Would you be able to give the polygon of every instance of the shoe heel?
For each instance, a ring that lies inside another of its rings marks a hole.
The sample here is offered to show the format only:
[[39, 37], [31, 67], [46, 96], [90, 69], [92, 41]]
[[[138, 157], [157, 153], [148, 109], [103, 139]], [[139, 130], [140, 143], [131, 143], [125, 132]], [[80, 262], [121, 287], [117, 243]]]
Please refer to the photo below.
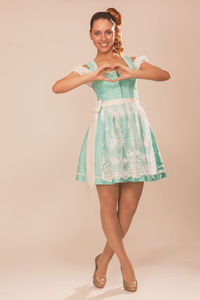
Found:
[[95, 270], [93, 276], [93, 283], [96, 287], [101, 288], [103, 288], [105, 285], [106, 281], [106, 277], [102, 277], [96, 276], [96, 274], [98, 267], [98, 262], [99, 256], [102, 254], [100, 254], [96, 256], [95, 259]]
[[[124, 289], [131, 292], [135, 292], [137, 289], [137, 280], [134, 280], [130, 282], [128, 282], [123, 279], [123, 283]], [[120, 265], [121, 269], [122, 276], [123, 278], [122, 268]]]

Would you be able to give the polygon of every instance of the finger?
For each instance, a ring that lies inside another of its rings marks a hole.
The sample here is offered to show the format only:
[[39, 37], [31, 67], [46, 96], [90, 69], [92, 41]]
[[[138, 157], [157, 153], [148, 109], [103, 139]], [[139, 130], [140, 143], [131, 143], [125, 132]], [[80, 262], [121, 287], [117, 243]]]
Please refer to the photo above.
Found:
[[113, 66], [115, 69], [115, 67], [119, 67], [123, 66], [123, 65], [119, 63], [115, 63]]
[[113, 80], [105, 77], [104, 78], [105, 81], [113, 82]]
[[114, 82], [126, 79], [127, 78], [119, 77], [113, 80], [113, 82]]
[[119, 63], [115, 63], [117, 64], [114, 64], [114, 68], [117, 69], [121, 69], [125, 71], [127, 71], [127, 69], [128, 67], [123, 65]]
[[117, 78], [113, 80], [111, 81], [114, 82], [121, 80], [120, 78]]
[[115, 70], [119, 70], [120, 69], [119, 66], [114, 66], [113, 69]]
[[111, 66], [109, 65], [103, 65], [100, 67], [99, 68], [101, 71], [111, 69]]

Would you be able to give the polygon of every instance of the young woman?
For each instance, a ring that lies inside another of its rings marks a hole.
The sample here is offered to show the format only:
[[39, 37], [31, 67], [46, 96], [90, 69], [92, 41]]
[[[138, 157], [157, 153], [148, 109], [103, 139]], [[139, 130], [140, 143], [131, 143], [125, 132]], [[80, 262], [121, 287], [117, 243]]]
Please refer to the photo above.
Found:
[[125, 56], [121, 38], [120, 26], [122, 22], [122, 16], [116, 9], [110, 8], [105, 11], [96, 13], [91, 17], [89, 34], [97, 50], [97, 56], [84, 65], [77, 65], [69, 75], [57, 81], [52, 88], [55, 93], [64, 93], [81, 85], [86, 84], [93, 88], [97, 96], [97, 102], [93, 111], [94, 115], [85, 136], [80, 153], [76, 177], [77, 181], [86, 181], [91, 187], [95, 185], [99, 196], [101, 221], [103, 229], [107, 242], [102, 252], [95, 257], [95, 271], [93, 275], [93, 283], [100, 288], [104, 287], [106, 280], [106, 273], [108, 265], [115, 252], [120, 262], [124, 288], [129, 291], [137, 291], [137, 281], [133, 267], [124, 246], [123, 239], [128, 230], [140, 199], [145, 181], [155, 181], [167, 177], [164, 164], [152, 129], [145, 112], [139, 101], [137, 90], [137, 84], [136, 79], [145, 79], [157, 81], [164, 81], [170, 78], [169, 72], [149, 63], [147, 56], [143, 55], [135, 57]]

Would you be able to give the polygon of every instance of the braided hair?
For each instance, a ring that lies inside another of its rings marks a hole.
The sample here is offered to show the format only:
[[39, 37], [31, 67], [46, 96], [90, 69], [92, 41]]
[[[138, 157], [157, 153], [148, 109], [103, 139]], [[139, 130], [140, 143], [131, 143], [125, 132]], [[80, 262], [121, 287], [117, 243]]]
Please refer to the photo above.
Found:
[[101, 19], [101, 18], [109, 20], [115, 27], [115, 39], [113, 45], [112, 51], [117, 54], [119, 55], [124, 52], [125, 49], [124, 48], [122, 42], [120, 26], [122, 23], [122, 17], [121, 13], [114, 8], [109, 8], [105, 10], [107, 11], [102, 11], [95, 13], [92, 17], [90, 21], [90, 33], [92, 30], [93, 22], [96, 20]]

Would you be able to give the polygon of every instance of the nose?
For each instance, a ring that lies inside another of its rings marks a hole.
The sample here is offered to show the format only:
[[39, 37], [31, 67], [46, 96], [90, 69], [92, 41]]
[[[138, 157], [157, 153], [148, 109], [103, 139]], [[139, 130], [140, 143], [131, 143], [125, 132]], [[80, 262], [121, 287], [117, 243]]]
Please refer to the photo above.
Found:
[[104, 34], [103, 34], [101, 39], [102, 41], [106, 41], [106, 38]]

